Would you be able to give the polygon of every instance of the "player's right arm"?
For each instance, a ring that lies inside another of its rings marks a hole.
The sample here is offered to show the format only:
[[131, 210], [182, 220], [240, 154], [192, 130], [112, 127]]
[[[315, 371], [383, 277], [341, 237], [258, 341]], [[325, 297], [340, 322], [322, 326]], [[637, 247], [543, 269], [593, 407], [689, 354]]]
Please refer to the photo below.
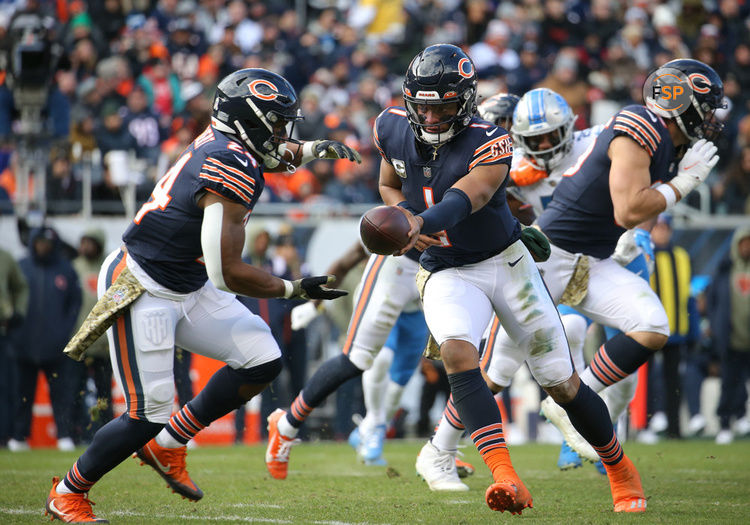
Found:
[[242, 261], [242, 251], [245, 233], [244, 224], [248, 210], [246, 206], [211, 192], [206, 192], [197, 203], [204, 211], [201, 233], [201, 243], [206, 270], [210, 280], [217, 288], [237, 294], [261, 298], [277, 297], [311, 299], [331, 299], [346, 295], [346, 291], [323, 288], [332, 278], [328, 276], [311, 277], [293, 281], [284, 280]]

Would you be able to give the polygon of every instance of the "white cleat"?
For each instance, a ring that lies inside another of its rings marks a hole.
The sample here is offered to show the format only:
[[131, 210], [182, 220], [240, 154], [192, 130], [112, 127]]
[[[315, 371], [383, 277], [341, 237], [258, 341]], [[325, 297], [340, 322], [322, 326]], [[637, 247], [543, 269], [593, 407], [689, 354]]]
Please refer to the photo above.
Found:
[[573, 426], [565, 410], [556, 403], [552, 398], [548, 396], [541, 403], [541, 412], [548, 420], [558, 428], [569, 445], [574, 450], [584, 459], [593, 462], [599, 461], [599, 456], [594, 449], [578, 432]]
[[441, 451], [429, 441], [428, 441], [421, 450], [419, 454], [415, 465], [417, 474], [425, 480], [432, 491], [469, 491], [469, 486], [460, 481], [456, 465], [456, 452]]

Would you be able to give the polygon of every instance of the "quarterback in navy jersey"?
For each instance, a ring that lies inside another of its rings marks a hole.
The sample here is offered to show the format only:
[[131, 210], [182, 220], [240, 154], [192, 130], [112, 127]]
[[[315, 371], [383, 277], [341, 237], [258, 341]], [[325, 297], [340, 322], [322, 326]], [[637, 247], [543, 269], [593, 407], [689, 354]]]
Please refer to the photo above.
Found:
[[[578, 430], [597, 445], [615, 483], [623, 486], [612, 491], [616, 504], [644, 498], [637, 472], [620, 448], [603, 401], [580, 381], [572, 366], [563, 326], [529, 251], [521, 240], [520, 226], [507, 207], [504, 191], [513, 148], [506, 130], [475, 118], [476, 76], [471, 60], [457, 47], [443, 44], [428, 47], [413, 59], [406, 73], [403, 90], [406, 108], [389, 108], [378, 118], [376, 139], [382, 156], [379, 187], [385, 204], [401, 206], [411, 225], [410, 240], [404, 251], [414, 246], [423, 234], [437, 235], [442, 244], [428, 247], [422, 257], [418, 282], [423, 283], [423, 307], [428, 328], [438, 345], [449, 379], [454, 406], [462, 422], [495, 479], [484, 496], [490, 509], [518, 513], [533, 505], [531, 495], [513, 469], [504, 438], [499, 410], [479, 368], [478, 344], [494, 312], [516, 344], [528, 350], [530, 371], [543, 388], [566, 408]], [[430, 457], [438, 453], [430, 441], [422, 449], [416, 463], [419, 473], [422, 456]]]
[[[596, 140], [563, 175], [562, 181], [553, 193], [552, 201], [538, 219], [538, 224], [551, 241], [551, 257], [539, 266], [554, 300], [568, 304], [595, 321], [622, 331], [603, 344], [580, 378], [597, 392], [622, 380], [634, 372], [666, 343], [669, 333], [668, 319], [660, 300], [644, 280], [620, 266], [612, 257], [618, 239], [626, 230], [653, 219], [703, 182], [718, 161], [717, 150], [710, 138], [721, 129], [713, 120], [713, 111], [724, 106], [722, 81], [711, 67], [696, 60], [680, 59], [666, 63], [652, 74], [658, 79], [661, 75], [684, 76], [689, 84], [690, 96], [681, 113], [665, 109], [650, 97], [646, 98], [646, 106], [627, 106], [613, 117]], [[545, 400], [542, 407], [545, 415], [557, 425], [572, 445], [579, 440], [562, 410], [550, 400]], [[680, 160], [678, 152], [685, 151]]]
[[[126, 400], [126, 413], [102, 427], [62, 481], [54, 477], [45, 510], [65, 522], [105, 522], [94, 515], [86, 495], [95, 482], [133, 453], [158, 473], [176, 493], [196, 501], [204, 495], [188, 475], [185, 464], [187, 442], [210, 423], [242, 405], [264, 389], [281, 371], [280, 350], [267, 325], [235, 299], [235, 295], [313, 299], [333, 299], [347, 292], [324, 287], [333, 279], [329, 275], [286, 281], [241, 261], [245, 224], [263, 189], [263, 170], [290, 170], [315, 158], [346, 158], [359, 163], [359, 154], [341, 143], [324, 139], [302, 143], [289, 138], [292, 123], [302, 118], [296, 92], [283, 77], [263, 69], [242, 69], [227, 76], [217, 85], [211, 125], [186, 149], [160, 181], [123, 236], [123, 246], [107, 256], [99, 276], [99, 296], [125, 305], [107, 334], [114, 372]], [[173, 354], [175, 346], [225, 362], [199, 394], [170, 419], [174, 399]]]

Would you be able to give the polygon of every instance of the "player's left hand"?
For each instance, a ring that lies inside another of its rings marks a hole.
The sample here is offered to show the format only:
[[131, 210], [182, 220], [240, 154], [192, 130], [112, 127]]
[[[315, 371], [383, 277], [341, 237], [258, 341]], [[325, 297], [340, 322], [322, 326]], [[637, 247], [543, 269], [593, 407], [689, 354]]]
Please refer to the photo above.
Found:
[[550, 257], [551, 251], [550, 244], [545, 234], [535, 227], [527, 227], [522, 229], [520, 238], [531, 254], [535, 262], [544, 262]]
[[317, 140], [313, 142], [312, 150], [315, 158], [322, 159], [347, 159], [353, 162], [361, 163], [361, 156], [357, 151], [344, 144], [343, 143], [331, 140]]
[[344, 296], [348, 294], [347, 290], [325, 288], [325, 285], [332, 283], [336, 278], [330, 275], [322, 276], [308, 277], [292, 281], [293, 290], [291, 294], [288, 298], [293, 299], [298, 298], [306, 300], [316, 299], [329, 300]]

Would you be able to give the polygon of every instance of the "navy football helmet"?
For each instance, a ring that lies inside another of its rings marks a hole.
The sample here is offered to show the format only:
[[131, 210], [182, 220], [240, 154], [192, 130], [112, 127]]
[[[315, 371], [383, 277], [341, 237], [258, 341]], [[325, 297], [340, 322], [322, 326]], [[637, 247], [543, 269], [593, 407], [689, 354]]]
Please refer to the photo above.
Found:
[[480, 103], [477, 110], [481, 118], [496, 125], [500, 126], [509, 131], [512, 125], [514, 110], [520, 99], [518, 96], [507, 93], [497, 93]]
[[[284, 161], [283, 156], [286, 149], [285, 142], [297, 142], [290, 139], [294, 123], [302, 118], [298, 96], [293, 87], [281, 76], [268, 70], [257, 68], [248, 68], [233, 72], [220, 81], [217, 87], [213, 104], [212, 124], [220, 131], [224, 132], [260, 157], [266, 167], [274, 168], [283, 163], [289, 169], [291, 165]], [[289, 122], [293, 125], [288, 129]]]
[[[476, 95], [477, 75], [472, 61], [459, 47], [447, 44], [438, 44], [427, 47], [412, 60], [407, 70], [402, 89], [410, 125], [418, 140], [428, 145], [437, 146], [445, 143], [467, 127], [476, 110]], [[424, 124], [424, 116], [420, 115], [419, 107], [426, 105], [446, 105], [455, 103], [458, 107], [454, 115], [452, 111], [439, 123]], [[426, 128], [441, 127], [450, 124], [446, 131], [432, 132]]]
[[679, 115], [665, 111], [660, 108], [647, 98], [646, 103], [650, 110], [659, 115], [666, 118], [673, 118], [676, 122], [680, 129], [691, 142], [704, 138], [714, 140], [723, 128], [723, 124], [717, 121], [714, 117], [715, 110], [727, 107], [724, 97], [723, 82], [713, 68], [700, 61], [692, 59], [677, 59], [666, 63], [658, 69], [669, 68], [680, 70], [687, 78], [693, 91], [690, 98], [691, 103], [687, 110]]

